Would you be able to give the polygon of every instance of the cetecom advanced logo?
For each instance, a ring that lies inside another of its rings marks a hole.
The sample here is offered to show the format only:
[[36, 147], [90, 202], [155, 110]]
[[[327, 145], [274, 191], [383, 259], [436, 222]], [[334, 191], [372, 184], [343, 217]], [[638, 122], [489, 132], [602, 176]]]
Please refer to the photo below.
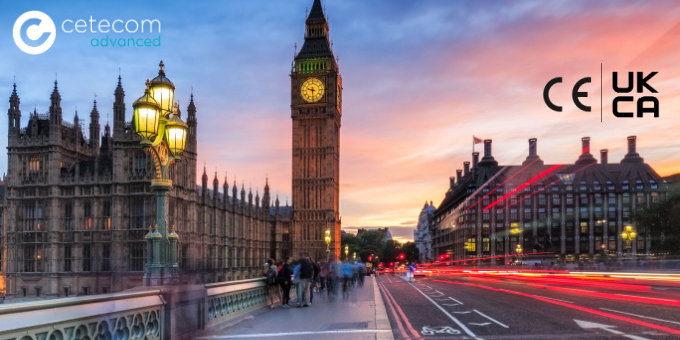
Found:
[[48, 15], [39, 11], [30, 11], [21, 15], [16, 21], [13, 28], [13, 37], [16, 44], [23, 52], [30, 54], [40, 54], [48, 50], [53, 44], [56, 38], [56, 28], [54, 23]]
[[[130, 20], [116, 19], [112, 20], [102, 19], [96, 19], [91, 15], [88, 19], [64, 19], [60, 26], [63, 33], [89, 36], [89, 45], [93, 47], [159, 47], [161, 43], [161, 22], [157, 19]], [[56, 37], [56, 27], [52, 19], [45, 13], [38, 11], [30, 11], [21, 15], [16, 21], [13, 28], [13, 35], [15, 43], [23, 52], [34, 55], [44, 53], [54, 44]], [[115, 35], [110, 38], [109, 33]], [[154, 34], [153, 38], [148, 34]]]

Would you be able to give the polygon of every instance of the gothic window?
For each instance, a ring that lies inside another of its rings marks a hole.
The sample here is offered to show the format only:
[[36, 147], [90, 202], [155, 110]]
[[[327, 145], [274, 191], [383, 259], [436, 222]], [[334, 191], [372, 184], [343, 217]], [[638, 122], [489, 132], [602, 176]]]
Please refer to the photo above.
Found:
[[90, 202], [85, 202], [83, 206], [83, 224], [84, 230], [88, 231], [92, 229], [92, 207]]
[[110, 244], [105, 244], [103, 245], [102, 254], [102, 266], [101, 270], [104, 271], [110, 271], [111, 269], [111, 263], [110, 259], [111, 255], [111, 249]]
[[517, 220], [518, 216], [518, 214], [517, 209], [511, 209], [510, 214], [510, 219], [513, 220]]
[[150, 225], [150, 219], [148, 216], [150, 213], [150, 208], [148, 203], [145, 199], [140, 197], [135, 197], [130, 202], [130, 208], [131, 214], [130, 229], [147, 229]]
[[565, 216], [567, 221], [569, 221], [573, 220], [574, 216], [574, 208], [570, 207], [568, 208], [566, 208], [566, 214]]
[[610, 204], [611, 205], [616, 203], [616, 197], [614, 193], [609, 193], [608, 196], [608, 204]]
[[[652, 193], [651, 194], [651, 199], [652, 203], [658, 203], [659, 201], [658, 193], [654, 192]], [[0, 231], [0, 236], [1, 234], [1, 229]]]
[[552, 208], [552, 219], [555, 220], [559, 220], [560, 218], [560, 209], [558, 208]]
[[85, 244], [83, 245], [82, 258], [82, 270], [86, 272], [87, 272], [91, 271], [92, 267], [91, 265], [92, 263], [91, 245], [89, 244]]
[[104, 227], [105, 230], [110, 230], [111, 228], [111, 201], [104, 201], [102, 209], [102, 212]]
[[133, 242], [128, 245], [129, 251], [129, 271], [144, 271], [145, 255], [145, 242]]
[[24, 272], [42, 272], [42, 257], [41, 250], [39, 246], [34, 244], [27, 244], [24, 248]]
[[29, 175], [32, 176], [38, 175], [40, 168], [41, 165], [38, 157], [36, 156], [31, 156], [29, 160]]
[[488, 238], [483, 238], [483, 251], [485, 252], [489, 252], [490, 250], [490, 239]]
[[34, 201], [28, 201], [25, 203], [24, 218], [24, 231], [41, 231], [42, 211], [42, 205]]
[[636, 183], [636, 189], [639, 190], [643, 190], [643, 185], [641, 180], [637, 180]]
[[546, 209], [544, 208], [539, 208], [538, 211], [538, 218], [540, 221], [544, 221], [546, 218]]
[[580, 205], [587, 205], [588, 203], [588, 198], [587, 194], [580, 194]]
[[73, 229], [73, 207], [71, 202], [66, 202], [64, 205], [64, 229], [67, 231], [72, 231]]
[[637, 193], [636, 196], [636, 202], [639, 204], [644, 204], [645, 202], [645, 200], [644, 193]]
[[72, 246], [69, 244], [65, 245], [64, 246], [64, 271], [68, 272], [72, 271]]
[[574, 198], [573, 194], [567, 194], [565, 197], [565, 204], [568, 205], [573, 205], [574, 203]]
[[580, 219], [588, 219], [589, 215], [588, 212], [588, 208], [586, 207], [581, 207], [580, 210]]
[[524, 220], [527, 221], [532, 219], [532, 210], [529, 208], [525, 208], [524, 211]]

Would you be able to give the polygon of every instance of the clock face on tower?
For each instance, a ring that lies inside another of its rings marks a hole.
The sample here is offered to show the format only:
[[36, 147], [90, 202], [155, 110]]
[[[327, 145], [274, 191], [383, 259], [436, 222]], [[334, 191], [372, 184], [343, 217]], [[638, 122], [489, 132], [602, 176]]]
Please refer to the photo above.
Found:
[[316, 102], [320, 100], [323, 96], [324, 92], [324, 84], [320, 79], [316, 78], [307, 78], [302, 84], [300, 88], [301, 98], [307, 102]]

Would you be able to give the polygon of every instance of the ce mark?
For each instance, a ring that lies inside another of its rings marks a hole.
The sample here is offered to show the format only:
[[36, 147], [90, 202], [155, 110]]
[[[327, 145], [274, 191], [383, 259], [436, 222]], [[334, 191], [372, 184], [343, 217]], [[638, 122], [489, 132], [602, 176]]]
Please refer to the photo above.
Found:
[[[591, 107], [583, 104], [578, 98], [587, 97], [587, 92], [580, 91], [580, 87], [585, 84], [591, 83], [591, 77], [586, 77], [579, 80], [574, 86], [572, 90], [572, 99], [574, 103], [577, 107], [583, 111], [587, 112], [591, 112]], [[552, 79], [548, 82], [544, 88], [543, 94], [543, 98], [547, 106], [551, 109], [557, 112], [562, 112], [562, 106], [555, 105], [550, 99], [549, 94], [550, 90], [552, 86], [558, 83], [562, 83], [562, 77], [557, 77]]]

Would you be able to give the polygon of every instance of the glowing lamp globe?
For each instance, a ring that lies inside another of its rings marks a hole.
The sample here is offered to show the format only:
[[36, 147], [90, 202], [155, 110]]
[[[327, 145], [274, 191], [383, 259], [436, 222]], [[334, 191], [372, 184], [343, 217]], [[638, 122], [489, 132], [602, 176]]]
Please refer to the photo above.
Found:
[[134, 126], [136, 133], [142, 137], [144, 142], [148, 142], [158, 135], [159, 121], [160, 118], [159, 105], [150, 94], [149, 83], [147, 79], [147, 86], [144, 95], [138, 99], [133, 104], [133, 110]]
[[169, 149], [175, 157], [179, 157], [184, 150], [186, 145], [186, 140], [188, 128], [186, 124], [180, 119], [179, 115], [173, 114], [167, 121], [165, 127], [165, 140], [167, 144]]
[[175, 85], [165, 76], [164, 65], [162, 60], [159, 65], [160, 67], [158, 74], [158, 76], [152, 79], [150, 85], [150, 90], [153, 97], [158, 103], [160, 107], [161, 112], [164, 116], [168, 116], [172, 110], [172, 104], [173, 104]]

